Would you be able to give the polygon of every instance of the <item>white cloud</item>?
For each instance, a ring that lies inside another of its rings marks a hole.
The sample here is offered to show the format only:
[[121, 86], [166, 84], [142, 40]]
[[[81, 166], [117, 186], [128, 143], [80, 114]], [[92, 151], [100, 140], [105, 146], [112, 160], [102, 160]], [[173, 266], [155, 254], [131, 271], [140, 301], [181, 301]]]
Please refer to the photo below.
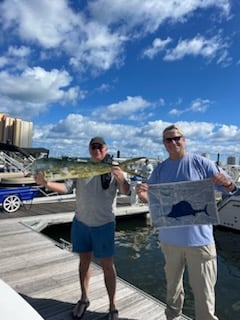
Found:
[[[47, 0], [23, 0], [19, 1], [5, 0], [0, 5], [0, 19], [2, 28], [6, 34], [17, 34], [26, 43], [38, 45], [42, 49], [54, 50], [59, 55], [66, 55], [71, 65], [80, 70], [89, 72], [89, 65], [91, 73], [108, 70], [113, 66], [118, 66], [123, 63], [124, 55], [124, 46], [127, 41], [131, 41], [138, 37], [143, 37], [148, 33], [152, 33], [167, 21], [184, 21], [189, 15], [199, 8], [204, 9], [215, 7], [221, 12], [228, 15], [230, 8], [229, 0], [207, 0], [203, 1], [199, 0], [184, 1], [180, 0], [171, 0], [167, 1], [155, 0], [144, 1], [140, 0], [123, 0], [119, 1], [105, 0], [99, 0], [88, 2], [88, 7], [83, 10], [79, 11], [70, 7], [71, 3], [66, 0], [51, 1]], [[189, 54], [195, 51], [190, 46], [196, 47], [197, 43], [193, 44], [193, 39], [192, 42], [179, 43], [178, 47], [166, 55], [166, 59], [170, 60], [182, 58], [186, 53], [185, 46]], [[161, 43], [157, 40], [153, 43], [153, 47], [144, 53], [151, 58], [158, 53], [162, 46], [168, 43]], [[209, 57], [211, 48], [209, 43], [204, 43], [201, 54]]]
[[8, 64], [8, 60], [7, 57], [3, 56], [1, 57], [0, 58], [0, 68], [1, 68], [7, 65]]
[[0, 68], [3, 67], [7, 68], [7, 67], [12, 70], [22, 70], [27, 67], [28, 61], [31, 57], [31, 52], [32, 52], [31, 48], [23, 45], [19, 46], [19, 47], [15, 45], [14, 46], [10, 45], [7, 50], [1, 58], [0, 56]]
[[179, 116], [184, 113], [193, 112], [197, 113], [195, 112], [204, 113], [208, 109], [213, 102], [208, 99], [204, 99], [198, 98], [192, 101], [190, 106], [184, 109], [176, 108], [171, 109], [169, 112], [170, 115]]
[[139, 113], [152, 106], [152, 104], [141, 97], [139, 96], [133, 97], [129, 96], [126, 100], [121, 101], [117, 103], [114, 103], [106, 107], [95, 110], [92, 115], [106, 121], [119, 119], [120, 118], [133, 116], [133, 114]]
[[24, 46], [16, 47], [18, 46], [9, 46], [8, 51], [8, 55], [10, 56], [14, 56], [19, 58], [20, 57], [25, 57], [30, 55], [31, 51], [32, 50], [28, 47]]
[[26, 69], [22, 74], [18, 75], [13, 75], [6, 72], [0, 72], [0, 81], [2, 84], [0, 88], [0, 93], [10, 98], [23, 101], [47, 103], [48, 102], [60, 100], [65, 98], [65, 92], [68, 92], [68, 89], [62, 90], [70, 85], [72, 79], [69, 74], [65, 71], [59, 71], [54, 69], [49, 72], [39, 67], [35, 67]]
[[48, 104], [55, 102], [62, 104], [68, 101], [73, 103], [81, 94], [79, 87], [70, 87], [72, 79], [68, 72], [64, 71], [59, 71], [55, 69], [47, 71], [39, 67], [28, 68], [20, 74], [11, 74], [4, 71], [0, 72], [0, 81], [2, 85], [0, 87], [0, 103], [2, 111], [19, 115], [24, 114], [28, 117], [35, 115], [46, 110]]
[[2, 15], [4, 29], [12, 28], [16, 28], [21, 38], [26, 40], [35, 41], [42, 45], [43, 47], [48, 48], [56, 47], [63, 42], [68, 33], [77, 22], [77, 17], [68, 6], [65, 0], [52, 1], [44, 0], [39, 1], [37, 0], [23, 0], [19, 1], [4, 1], [1, 7]]
[[125, 41], [125, 37], [116, 32], [114, 33], [106, 26], [95, 21], [89, 21], [83, 16], [82, 12], [75, 12], [70, 8], [66, 0], [50, 1], [46, 0], [36, 1], [23, 0], [21, 1], [5, 1], [0, 8], [2, 12], [3, 28], [7, 31], [14, 29], [18, 34], [22, 40], [27, 41], [45, 49], [56, 50], [58, 54], [68, 55], [71, 66], [77, 67], [81, 70], [88, 71], [88, 66], [91, 66], [91, 73], [96, 67], [96, 71], [109, 69], [114, 64], [118, 65], [122, 60], [117, 57], [120, 55], [122, 43]]
[[201, 56], [205, 58], [212, 59], [219, 53], [221, 54], [222, 50], [226, 51], [225, 50], [226, 44], [223, 44], [223, 40], [218, 36], [213, 37], [209, 39], [204, 38], [203, 36], [198, 35], [192, 39], [182, 40], [179, 41], [176, 47], [172, 49], [168, 49], [166, 54], [164, 58], [164, 60], [169, 61], [179, 60], [188, 55], [199, 56]]
[[199, 99], [195, 99], [192, 103], [190, 108], [188, 109], [191, 111], [196, 112], [200, 112], [202, 113], [206, 111], [209, 107], [212, 102], [208, 99], [203, 99], [197, 98]]
[[[66, 155], [66, 149], [73, 156], [80, 156], [84, 157], [89, 156], [88, 151], [88, 144], [91, 137], [99, 135], [105, 137], [106, 141], [109, 145], [111, 153], [116, 153], [119, 147], [121, 147], [121, 151], [126, 153], [129, 152], [129, 138], [137, 135], [139, 129], [132, 126], [117, 124], [112, 124], [101, 120], [95, 121], [88, 117], [85, 117], [80, 114], [69, 114], [66, 118], [53, 125], [42, 126], [40, 127], [36, 126], [34, 130], [34, 139], [38, 145], [44, 145], [48, 144], [52, 154], [59, 155]], [[128, 136], [124, 139], [127, 131]], [[118, 144], [120, 140], [122, 144]], [[136, 150], [136, 154], [140, 151]], [[67, 138], [66, 142], [63, 140]]]
[[222, 12], [227, 15], [229, 15], [230, 5], [228, 0], [221, 0], [217, 1], [213, 0], [190, 0], [186, 1], [180, 0], [149, 0], [145, 1], [139, 0], [123, 0], [119, 1], [105, 0], [99, 0], [95, 1], [89, 2], [89, 9], [93, 17], [102, 23], [105, 23], [109, 25], [115, 25], [120, 24], [123, 30], [134, 31], [133, 28], [138, 27], [140, 34], [142, 31], [147, 32], [155, 32], [163, 22], [168, 19], [175, 21], [183, 21], [186, 16], [199, 8], [204, 9], [211, 7], [217, 7]]
[[151, 47], [147, 49], [143, 52], [143, 56], [146, 56], [151, 59], [155, 57], [159, 52], [163, 51], [166, 47], [172, 40], [172, 39], [168, 37], [166, 40], [162, 40], [158, 38], [154, 39], [154, 40]]
[[179, 109], [174, 108], [170, 110], [169, 113], [171, 115], [178, 116], [185, 112], [187, 112]]
[[[35, 126], [34, 133], [34, 139], [38, 145], [49, 147], [52, 155], [66, 155], [66, 151], [73, 156], [88, 156], [88, 144], [91, 137], [97, 135], [105, 137], [109, 147], [110, 153], [116, 156], [117, 150], [120, 150], [122, 156], [146, 156], [163, 159], [166, 158], [167, 154], [162, 143], [162, 132], [166, 126], [172, 124], [162, 120], [151, 121], [140, 127], [133, 125], [125, 125], [115, 124], [99, 120], [95, 121], [88, 117], [85, 117], [80, 114], [69, 114], [66, 118], [61, 120], [57, 123], [39, 127]], [[229, 126], [207, 122], [188, 121], [180, 121], [175, 123], [183, 129], [186, 138], [187, 148], [188, 152], [209, 153], [214, 160], [219, 152], [223, 156], [234, 154], [239, 154], [240, 147], [240, 143], [236, 143], [240, 134], [240, 129], [235, 126]]]
[[65, 47], [68, 52], [75, 52], [70, 59], [70, 65], [83, 71], [89, 70], [89, 66], [91, 66], [90, 72], [94, 73], [102, 70], [106, 71], [107, 70], [114, 65], [121, 65], [121, 47], [126, 38], [116, 33], [111, 33], [109, 29], [105, 25], [100, 25], [94, 22], [91, 22], [86, 25], [84, 32], [84, 39], [77, 39], [76, 43], [68, 41]]
[[220, 125], [219, 128], [218, 132], [217, 132], [213, 134], [213, 138], [217, 139], [218, 140], [224, 140], [226, 141], [231, 140], [236, 137], [240, 134], [240, 129], [236, 126], [232, 125], [228, 126], [226, 125]]
[[6, 96], [4, 96], [0, 94], [0, 98], [1, 112], [4, 113], [26, 120], [30, 120], [31, 121], [34, 116], [38, 116], [41, 113], [43, 113], [47, 111], [49, 107], [48, 105], [40, 102], [36, 103], [36, 102], [25, 101], [17, 99], [13, 99]]

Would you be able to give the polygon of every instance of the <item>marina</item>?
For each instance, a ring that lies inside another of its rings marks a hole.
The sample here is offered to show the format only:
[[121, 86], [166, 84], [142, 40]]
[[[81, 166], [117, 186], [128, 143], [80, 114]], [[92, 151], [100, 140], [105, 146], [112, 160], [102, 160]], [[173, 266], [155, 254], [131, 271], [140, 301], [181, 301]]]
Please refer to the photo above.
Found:
[[[32, 175], [32, 169], [36, 160], [40, 160], [48, 157], [49, 150], [42, 148], [21, 148], [12, 144], [0, 143], [0, 161], [2, 164], [2, 170], [0, 173], [0, 203], [5, 211], [13, 213], [23, 207], [29, 207], [32, 203], [57, 202], [67, 200], [75, 199], [75, 194], [61, 195], [50, 191], [36, 185]], [[220, 221], [220, 225], [236, 230], [240, 230], [240, 196], [239, 192], [229, 197], [222, 198], [222, 194], [216, 192], [216, 200]], [[136, 205], [138, 201], [135, 191], [136, 184], [140, 181], [138, 176], [132, 176], [128, 175], [129, 182], [131, 183], [131, 196], [118, 196], [119, 205], [117, 210], [122, 214], [128, 215], [136, 212]], [[222, 167], [232, 178], [239, 187], [240, 184], [240, 166], [230, 164]], [[140, 158], [130, 170], [140, 172], [143, 164], [144, 159]], [[142, 205], [137, 207], [137, 212], [146, 212], [147, 206]], [[116, 158], [115, 160], [121, 163], [131, 161], [131, 159], [126, 161], [126, 158]], [[22, 191], [28, 187], [32, 187], [31, 192]], [[12, 191], [10, 188], [15, 188], [16, 192]], [[33, 190], [37, 188], [38, 192]], [[31, 200], [31, 194], [34, 195]], [[23, 200], [29, 199], [28, 202]], [[136, 180], [130, 180], [134, 178]], [[9, 188], [8, 190], [4, 189]]]
[[[71, 311], [79, 296], [78, 277], [76, 280], [78, 258], [70, 252], [70, 227], [75, 207], [75, 193], [60, 195], [49, 192], [35, 185], [32, 176], [19, 176], [19, 173], [7, 173], [1, 181], [2, 185], [2, 195], [0, 213], [0, 230], [4, 246], [1, 260], [3, 264], [0, 269], [0, 280], [4, 290], [10, 289], [18, 298], [22, 296], [29, 307], [44, 319], [71, 319]], [[116, 211], [117, 226], [116, 233], [116, 261], [119, 278], [118, 277], [120, 319], [145, 319], [148, 315], [149, 319], [165, 319], [164, 310], [165, 290], [164, 267], [163, 258], [157, 244], [157, 237], [150, 225], [149, 218], [149, 208], [137, 198], [135, 191], [137, 180], [131, 180], [131, 196], [118, 195]], [[240, 197], [238, 193], [230, 197], [216, 197], [220, 219], [220, 224], [230, 230], [239, 230], [239, 211]], [[105, 287], [102, 282], [102, 274], [97, 262], [93, 264], [94, 286], [96, 283], [97, 293], [92, 291], [91, 307], [86, 315], [86, 319], [105, 319], [108, 301], [104, 294]], [[223, 304], [217, 304], [217, 310], [221, 315], [220, 319], [235, 319], [239, 308], [239, 301], [236, 297], [235, 289], [238, 282], [236, 279], [231, 279], [232, 283], [231, 292], [232, 301], [227, 293]], [[190, 286], [186, 278], [187, 297], [183, 312], [190, 317], [194, 317], [194, 303]], [[232, 252], [233, 248], [228, 246], [227, 250], [219, 251], [220, 276], [225, 265], [222, 256], [226, 257], [226, 252]], [[215, 233], [216, 242], [219, 247], [224, 247], [219, 236], [219, 232], [216, 228]], [[219, 297], [219, 290], [225, 294], [222, 288], [223, 282], [217, 283], [217, 297]], [[24, 193], [29, 191], [34, 192], [34, 196], [23, 197]], [[57, 273], [48, 272], [48, 265], [56, 269]], [[27, 256], [28, 244], [31, 255]], [[159, 286], [153, 286], [157, 279]], [[11, 194], [10, 189], [15, 190], [15, 194]], [[230, 306], [224, 305], [225, 301], [229, 302]], [[49, 278], [51, 282], [44, 287]], [[6, 232], [12, 225], [10, 233]], [[240, 267], [237, 262], [236, 271]], [[67, 296], [64, 292], [72, 292]], [[184, 315], [181, 319], [189, 319]], [[45, 247], [39, 246], [40, 241]], [[35, 243], [35, 237], [40, 237]], [[11, 262], [14, 267], [8, 267]], [[35, 275], [37, 267], [39, 274]], [[226, 261], [230, 261], [228, 254]], [[33, 234], [33, 240], [29, 239]], [[4, 313], [4, 319], [8, 319]], [[230, 264], [227, 268], [232, 268]], [[19, 274], [20, 278], [14, 274]]]
[[1, 0], [0, 5], [1, 43], [0, 140], [0, 320], [70, 320], [77, 319], [90, 320], [240, 320], [240, 120], [237, 115], [240, 97], [239, 85], [240, 1], [164, 0], [135, 1], [107, 0], [75, 1], [23, 1]]
[[[23, 297], [45, 320], [65, 320], [72, 319], [71, 312], [74, 305], [79, 298], [80, 293], [79, 289], [77, 269], [78, 269], [78, 257], [66, 249], [62, 249], [57, 242], [39, 232], [51, 224], [57, 224], [71, 221], [74, 213], [71, 211], [66, 212], [66, 206], [74, 205], [74, 201], [61, 202], [61, 212], [59, 206], [55, 203], [45, 204], [48, 208], [48, 215], [44, 208], [44, 204], [33, 205], [28, 212], [19, 210], [15, 213], [16, 217], [6, 218], [1, 213], [0, 228], [1, 247], [0, 258], [1, 262], [0, 269], [0, 278]], [[120, 313], [120, 319], [124, 320], [151, 319], [165, 320], [164, 309], [164, 304], [160, 301], [118, 277], [117, 282], [117, 296]], [[94, 263], [92, 269], [93, 276], [90, 285], [90, 294], [91, 304], [89, 309], [86, 314], [85, 319], [104, 319], [107, 313], [108, 305], [107, 297], [100, 268]], [[11, 315], [3, 320], [16, 318], [25, 320], [24, 315], [19, 315], [19, 310], [15, 310], [14, 305], [14, 301], [11, 301]], [[181, 319], [189, 319], [188, 317], [182, 316]], [[1, 313], [1, 304], [0, 307], [0, 317], [2, 320]], [[36, 216], [34, 212], [39, 211]]]
[[[2, 249], [0, 255], [1, 262], [0, 271], [0, 278], [18, 292], [46, 319], [71, 319], [70, 315], [72, 307], [79, 297], [79, 290], [77, 272], [77, 257], [64, 247], [64, 243], [69, 243], [69, 232], [75, 205], [74, 200], [65, 200], [46, 203], [37, 203], [24, 207], [11, 215], [0, 210], [0, 232]], [[149, 299], [153, 314], [148, 319], [165, 319], [163, 313], [165, 294], [165, 282], [163, 270], [164, 265], [161, 251], [158, 247], [156, 234], [149, 224], [148, 213], [130, 215], [127, 220], [121, 214], [117, 217], [116, 240], [116, 264], [119, 277], [118, 291], [118, 299], [120, 299], [120, 319], [146, 319], [149, 306]], [[217, 307], [217, 313], [220, 320], [237, 320], [240, 309], [239, 291], [240, 271], [240, 260], [239, 233], [229, 228], [225, 229], [216, 228], [214, 232], [217, 246], [219, 271], [216, 291]], [[90, 284], [91, 290], [91, 307], [85, 319], [101, 319], [106, 315], [107, 302], [105, 297], [101, 271], [98, 266], [94, 264], [93, 271], [93, 280]], [[193, 297], [188, 283], [186, 283], [186, 301], [184, 311], [191, 319], [194, 312]], [[133, 315], [135, 306], [133, 301], [140, 301], [136, 308], [143, 304], [142, 314]], [[127, 291], [129, 285], [131, 293]], [[126, 299], [123, 298], [126, 292]]]
[[[115, 258], [118, 274], [121, 278], [161, 301], [165, 302], [166, 284], [164, 272], [164, 260], [157, 238], [157, 232], [150, 226], [150, 222], [148, 216], [136, 216], [129, 219], [121, 220], [117, 219], [116, 238], [116, 251]], [[220, 320], [238, 320], [240, 309], [239, 289], [240, 283], [240, 253], [239, 232], [230, 228], [217, 226], [213, 229], [217, 248], [218, 260], [218, 279], [216, 287], [216, 313]], [[70, 237], [70, 224], [66, 223], [65, 225], [53, 225], [45, 229], [44, 233], [57, 241], [63, 239], [69, 241]], [[194, 304], [193, 295], [186, 272], [185, 277], [185, 290], [186, 296], [183, 313], [194, 319]]]

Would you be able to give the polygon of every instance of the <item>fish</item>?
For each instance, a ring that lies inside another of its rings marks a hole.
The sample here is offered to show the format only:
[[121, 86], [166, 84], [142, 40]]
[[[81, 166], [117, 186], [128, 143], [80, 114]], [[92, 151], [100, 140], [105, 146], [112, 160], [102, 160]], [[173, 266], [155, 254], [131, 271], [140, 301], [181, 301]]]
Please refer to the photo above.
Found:
[[94, 162], [89, 159], [58, 158], [49, 157], [47, 158], [40, 158], [33, 161], [31, 168], [31, 173], [33, 176], [40, 171], [44, 172], [44, 177], [50, 181], [62, 180], [66, 179], [79, 178], [88, 178], [94, 176], [102, 175], [111, 172], [112, 166], [116, 165], [120, 167], [124, 171], [132, 175], [136, 175], [141, 176], [130, 168], [134, 163], [145, 158], [141, 157], [131, 158], [120, 163], [113, 159], [110, 163], [108, 162]]
[[207, 211], [207, 204], [204, 209], [194, 210], [189, 202], [185, 201], [181, 201], [174, 205], [173, 205], [171, 210], [169, 214], [167, 214], [167, 217], [173, 218], [177, 219], [184, 216], [188, 216], [191, 215], [196, 216], [197, 213], [201, 212], [205, 212], [205, 214], [209, 216], [209, 214]]

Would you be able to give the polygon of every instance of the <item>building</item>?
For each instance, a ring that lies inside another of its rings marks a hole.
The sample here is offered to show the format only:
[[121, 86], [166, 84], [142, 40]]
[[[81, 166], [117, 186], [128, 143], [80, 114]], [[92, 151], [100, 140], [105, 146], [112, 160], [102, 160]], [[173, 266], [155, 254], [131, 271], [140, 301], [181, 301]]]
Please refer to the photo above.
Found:
[[6, 114], [0, 113], [0, 142], [2, 143], [6, 143], [13, 144], [19, 147], [25, 148], [29, 148], [32, 147], [32, 139], [33, 123], [16, 118], [13, 118]]
[[229, 156], [227, 159], [227, 164], [230, 165], [236, 165], [236, 157], [234, 156]]

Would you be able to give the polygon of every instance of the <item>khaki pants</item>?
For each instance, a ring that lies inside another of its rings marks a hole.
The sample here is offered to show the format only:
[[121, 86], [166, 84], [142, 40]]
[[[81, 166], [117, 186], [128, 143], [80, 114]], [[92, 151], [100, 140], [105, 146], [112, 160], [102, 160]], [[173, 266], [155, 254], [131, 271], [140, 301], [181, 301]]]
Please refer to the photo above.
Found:
[[185, 267], [187, 264], [188, 273], [191, 286], [194, 294], [195, 310], [195, 320], [219, 320], [214, 314], [215, 312], [215, 286], [217, 278], [217, 270], [216, 249], [215, 244], [196, 247], [186, 247], [170, 245], [161, 242], [161, 246], [165, 259], [165, 272], [167, 283], [167, 301], [166, 315], [168, 320], [177, 319], [182, 311], [184, 300], [183, 275]]

